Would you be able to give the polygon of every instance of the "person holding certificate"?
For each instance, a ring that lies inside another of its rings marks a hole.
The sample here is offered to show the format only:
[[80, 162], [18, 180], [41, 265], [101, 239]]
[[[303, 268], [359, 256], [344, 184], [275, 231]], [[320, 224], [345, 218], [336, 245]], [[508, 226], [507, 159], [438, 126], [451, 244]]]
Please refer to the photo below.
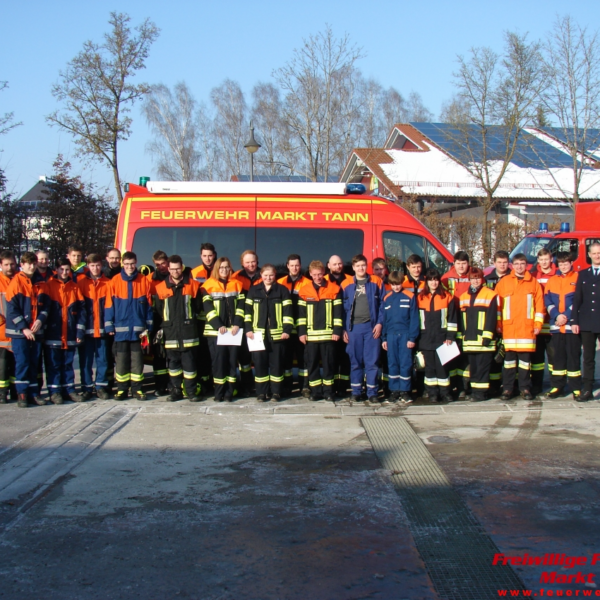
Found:
[[[248, 339], [255, 371], [255, 380], [258, 402], [266, 402], [269, 398], [273, 402], [278, 402], [281, 398], [281, 389], [284, 379], [284, 372], [286, 353], [286, 344], [293, 330], [294, 324], [292, 301], [289, 291], [284, 285], [276, 282], [276, 271], [274, 265], [266, 264], [261, 269], [261, 282], [248, 289], [245, 306], [244, 331]], [[251, 340], [257, 343], [252, 344]]]
[[244, 323], [244, 304], [245, 296], [241, 282], [231, 277], [232, 273], [231, 262], [226, 256], [216, 260], [214, 268], [211, 275], [201, 287], [203, 309], [206, 315], [206, 323], [204, 333], [208, 341], [211, 357], [216, 402], [233, 401], [234, 388], [236, 381], [236, 373], [239, 345], [218, 345], [218, 336], [229, 333], [235, 337]]

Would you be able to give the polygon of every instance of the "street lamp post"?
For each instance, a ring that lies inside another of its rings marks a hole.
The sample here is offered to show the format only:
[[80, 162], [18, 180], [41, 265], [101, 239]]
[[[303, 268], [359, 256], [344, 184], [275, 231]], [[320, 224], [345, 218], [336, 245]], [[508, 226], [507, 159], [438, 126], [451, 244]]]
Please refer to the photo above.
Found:
[[251, 120], [250, 125], [250, 138], [248, 142], [244, 146], [250, 154], [251, 163], [250, 180], [252, 183], [254, 179], [253, 154], [256, 152], [260, 149], [261, 145], [255, 140], [254, 135], [254, 129]]

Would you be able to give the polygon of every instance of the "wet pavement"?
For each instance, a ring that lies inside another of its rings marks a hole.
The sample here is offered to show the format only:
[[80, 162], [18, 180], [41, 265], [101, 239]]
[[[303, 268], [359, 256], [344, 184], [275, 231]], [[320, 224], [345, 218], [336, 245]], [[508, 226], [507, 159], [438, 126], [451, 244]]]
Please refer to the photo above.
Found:
[[[582, 405], [568, 398], [553, 401], [422, 404], [376, 408], [289, 400], [278, 405], [257, 403], [252, 398], [229, 404], [151, 401], [101, 402], [17, 409], [15, 404], [0, 407], [0, 599], [185, 598], [210, 599], [264, 598], [359, 599], [363, 598], [440, 599], [416, 546], [405, 511], [393, 484], [394, 474], [381, 466], [362, 427], [361, 416], [407, 420], [486, 533], [504, 554], [564, 553], [589, 558], [600, 550], [598, 513], [600, 482], [600, 399]], [[589, 584], [540, 584], [541, 566], [513, 567], [530, 589], [597, 590]], [[597, 566], [583, 569], [586, 574], [600, 571]], [[558, 568], [558, 573], [571, 574], [577, 570]], [[475, 590], [464, 598], [481, 598]]]

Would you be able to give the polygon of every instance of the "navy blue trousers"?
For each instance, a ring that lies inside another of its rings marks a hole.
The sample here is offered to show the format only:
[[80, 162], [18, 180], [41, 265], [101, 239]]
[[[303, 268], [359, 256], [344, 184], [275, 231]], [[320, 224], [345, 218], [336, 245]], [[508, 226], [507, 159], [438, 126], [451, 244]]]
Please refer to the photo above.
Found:
[[362, 386], [366, 374], [367, 392], [367, 396], [372, 397], [377, 396], [378, 388], [378, 367], [381, 344], [381, 338], [373, 339], [373, 329], [370, 323], [363, 323], [361, 324], [354, 324], [352, 331], [348, 332], [349, 341], [347, 345], [346, 351], [350, 358], [351, 368], [350, 375], [351, 387], [353, 396], [360, 396], [362, 392]]
[[406, 391], [410, 392], [412, 388], [411, 383], [413, 364], [413, 350], [406, 347], [409, 339], [407, 334], [387, 334], [388, 354], [389, 386], [390, 391]]
[[[96, 338], [91, 336], [85, 336], [80, 354], [81, 368], [82, 387], [84, 391], [91, 392], [94, 385], [97, 387], [108, 387], [107, 371], [108, 365], [108, 349], [105, 337]], [[93, 376], [93, 367], [94, 359], [96, 362], [96, 369], [95, 380]]]
[[76, 349], [76, 347], [70, 347], [66, 349], [44, 346], [45, 360], [47, 367], [47, 387], [50, 394], [62, 392], [71, 393], [75, 392], [75, 377], [73, 365]]
[[37, 341], [31, 341], [25, 338], [16, 338], [12, 340], [12, 348], [15, 360], [15, 383], [18, 394], [28, 394], [34, 397], [39, 395], [38, 380], [37, 381], [38, 369], [38, 365], [41, 353], [41, 342]]

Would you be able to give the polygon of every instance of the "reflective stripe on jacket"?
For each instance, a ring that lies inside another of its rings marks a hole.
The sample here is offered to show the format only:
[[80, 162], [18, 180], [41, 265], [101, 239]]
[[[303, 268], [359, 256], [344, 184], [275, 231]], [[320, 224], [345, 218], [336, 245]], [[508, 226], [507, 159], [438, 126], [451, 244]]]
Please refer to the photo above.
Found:
[[[545, 293], [546, 286], [549, 281], [551, 277], [555, 276], [559, 272], [555, 264], [550, 265], [551, 268], [550, 273], [543, 273], [540, 269], [539, 271], [537, 263], [530, 271], [531, 274], [540, 284], [542, 288], [542, 292]], [[541, 332], [542, 335], [548, 335], [551, 333], [550, 320], [548, 313], [546, 313], [543, 324]]]
[[425, 294], [419, 293], [416, 297], [417, 304], [419, 311], [420, 330], [419, 345], [419, 349], [424, 350], [435, 350], [447, 340], [455, 341], [457, 331], [457, 316], [456, 305], [453, 296], [447, 291], [443, 298], [437, 291], [433, 295], [429, 292]]
[[[6, 334], [8, 338], [21, 339], [25, 337], [21, 330], [31, 328], [36, 320], [40, 320], [43, 325], [47, 322], [49, 302], [47, 284], [40, 281], [35, 284], [24, 272], [19, 272], [12, 279], [6, 292], [7, 311], [6, 322]], [[43, 327], [35, 335], [36, 340], [41, 340], [43, 336]]]
[[342, 336], [343, 330], [343, 323], [342, 290], [338, 285], [324, 279], [323, 285], [316, 288], [311, 279], [299, 289], [299, 299], [298, 303], [299, 315], [297, 327], [299, 336], [307, 335], [307, 342], [332, 341], [332, 335]]
[[243, 329], [244, 323], [244, 304], [245, 296], [241, 281], [231, 278], [226, 282], [210, 277], [201, 287], [203, 309], [206, 315], [206, 323], [203, 335], [213, 337], [218, 335], [218, 330], [222, 327], [230, 328], [235, 325]]
[[[67, 282], [54, 278], [48, 282], [49, 310], [44, 339], [44, 344], [51, 347], [65, 349], [79, 345], [77, 339], [83, 339], [85, 334], [86, 318], [84, 299], [80, 289], [70, 278]], [[80, 279], [84, 276], [80, 275]]]
[[415, 342], [419, 334], [420, 327], [418, 310], [416, 298], [411, 292], [405, 291], [391, 292], [386, 295], [380, 309], [378, 322], [382, 324], [382, 341], [387, 341], [388, 337], [395, 335], [406, 334], [410, 342]]
[[7, 311], [6, 296], [6, 292], [10, 283], [11, 279], [1, 272], [0, 273], [0, 348], [5, 348], [9, 350], [11, 349], [11, 342], [10, 338], [6, 337], [6, 317]]
[[130, 277], [122, 270], [120, 274], [116, 276], [111, 280], [109, 292], [106, 299], [105, 312], [105, 329], [107, 333], [114, 333], [116, 341], [138, 341], [141, 333], [147, 329], [151, 332], [153, 323], [151, 303], [150, 288], [147, 278], [136, 270]]
[[246, 296], [245, 307], [244, 332], [260, 332], [265, 340], [267, 329], [272, 341], [280, 341], [283, 333], [292, 334], [294, 323], [292, 301], [289, 291], [285, 286], [274, 282], [268, 292], [263, 282], [251, 287]]
[[176, 285], [170, 277], [156, 285], [156, 300], [153, 308], [158, 315], [164, 335], [165, 348], [181, 350], [199, 345], [199, 333], [198, 314], [202, 309], [202, 300], [200, 292], [200, 284], [194, 280], [190, 272], [184, 274], [180, 283]]
[[467, 352], [493, 352], [496, 348], [495, 338], [498, 327], [499, 313], [498, 294], [486, 286], [482, 286], [475, 294], [469, 290], [460, 296], [459, 300], [462, 317], [461, 331], [462, 343], [462, 351]]
[[504, 343], [505, 349], [510, 351], [533, 352], [536, 346], [536, 336], [533, 329], [542, 327], [546, 312], [543, 299], [542, 287], [529, 272], [525, 272], [523, 278], [518, 278], [513, 272], [501, 279], [498, 283], [495, 290], [498, 294], [501, 314], [500, 326]]
[[289, 275], [277, 280], [277, 283], [285, 286], [290, 293], [292, 302], [294, 324], [293, 327], [292, 334], [297, 334], [297, 322], [299, 313], [298, 308], [299, 291], [300, 287], [311, 280], [301, 274], [294, 282]]
[[105, 335], [105, 313], [106, 299], [109, 293], [110, 287], [110, 280], [103, 275], [97, 279], [92, 278], [91, 275], [87, 275], [79, 277], [77, 284], [83, 296], [86, 312], [85, 334], [90, 337], [99, 338]]
[[[551, 277], [545, 287], [544, 302], [549, 316], [550, 328], [550, 333], [572, 333], [570, 320], [571, 321], [573, 305], [578, 276], [577, 272], [572, 270], [564, 276], [560, 271], [555, 276]], [[556, 323], [556, 318], [561, 314], [566, 316], [568, 320], [567, 324], [559, 327]]]

